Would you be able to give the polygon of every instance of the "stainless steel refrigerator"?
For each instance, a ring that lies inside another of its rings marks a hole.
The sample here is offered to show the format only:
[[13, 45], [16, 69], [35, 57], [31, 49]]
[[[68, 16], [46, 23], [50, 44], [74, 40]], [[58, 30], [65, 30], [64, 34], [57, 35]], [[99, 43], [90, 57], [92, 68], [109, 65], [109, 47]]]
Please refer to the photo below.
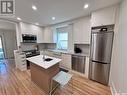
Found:
[[108, 85], [109, 77], [110, 68], [111, 60], [112, 49], [113, 39], [114, 31], [113, 33], [114, 26], [105, 26], [101, 27], [98, 27], [92, 28], [91, 39], [91, 48], [90, 59], [89, 74], [89, 78], [92, 80], [99, 82], [103, 84]]

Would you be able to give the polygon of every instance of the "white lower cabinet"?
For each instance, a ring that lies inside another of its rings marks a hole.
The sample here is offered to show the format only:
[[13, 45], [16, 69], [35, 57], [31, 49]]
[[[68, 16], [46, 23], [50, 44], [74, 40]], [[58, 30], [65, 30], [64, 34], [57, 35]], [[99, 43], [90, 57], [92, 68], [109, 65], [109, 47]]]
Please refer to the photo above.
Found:
[[[46, 51], [45, 50], [45, 54], [49, 56], [62, 59], [62, 61], [60, 63], [60, 68], [66, 69], [67, 70], [71, 70], [71, 62], [72, 64], [71, 58], [71, 54], [65, 54], [60, 52]], [[43, 54], [43, 51], [41, 51], [41, 54]]]
[[25, 54], [17, 50], [15, 50], [14, 53], [15, 58], [15, 62], [16, 68], [20, 69], [22, 71], [28, 70], [27, 69], [26, 56]]
[[71, 59], [71, 54], [62, 54], [62, 61], [60, 65], [60, 67], [62, 67], [68, 70], [71, 70], [71, 62], [72, 64]]
[[85, 77], [87, 77], [88, 79], [89, 75], [89, 58], [90, 57], [86, 56], [85, 67]]

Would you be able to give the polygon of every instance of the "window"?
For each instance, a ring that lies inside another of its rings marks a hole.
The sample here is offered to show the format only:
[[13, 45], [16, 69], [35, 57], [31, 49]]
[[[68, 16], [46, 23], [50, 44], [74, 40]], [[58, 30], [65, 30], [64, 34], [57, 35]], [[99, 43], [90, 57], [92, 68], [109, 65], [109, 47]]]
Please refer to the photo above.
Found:
[[57, 49], [66, 50], [68, 49], [68, 33], [66, 28], [60, 28], [58, 29], [57, 30]]

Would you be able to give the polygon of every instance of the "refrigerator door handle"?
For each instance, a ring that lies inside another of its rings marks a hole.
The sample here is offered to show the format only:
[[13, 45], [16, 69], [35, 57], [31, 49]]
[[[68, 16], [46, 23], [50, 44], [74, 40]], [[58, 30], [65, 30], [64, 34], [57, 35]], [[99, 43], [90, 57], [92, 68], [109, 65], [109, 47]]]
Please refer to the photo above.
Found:
[[107, 63], [98, 61], [92, 60], [92, 62], [94, 62], [102, 64], [109, 64], [111, 63]]
[[109, 30], [106, 28], [101, 28], [100, 31], [101, 32]]
[[94, 39], [92, 37], [92, 34], [91, 36], [92, 40], [91, 38], [91, 45], [90, 49], [91, 47], [90, 56], [91, 61], [93, 58], [93, 53], [94, 49], [93, 51], [94, 47], [94, 42], [93, 44]]

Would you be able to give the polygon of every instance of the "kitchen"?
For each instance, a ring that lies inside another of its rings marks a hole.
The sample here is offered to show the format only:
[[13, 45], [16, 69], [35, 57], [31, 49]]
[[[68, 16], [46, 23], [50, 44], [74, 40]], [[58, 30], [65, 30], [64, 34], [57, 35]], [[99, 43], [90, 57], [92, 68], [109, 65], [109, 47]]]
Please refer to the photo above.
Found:
[[[62, 59], [59, 66], [62, 71], [75, 73], [87, 78], [90, 78], [90, 66], [89, 62], [91, 61], [90, 58], [90, 43], [92, 43], [91, 40], [91, 21], [93, 22], [92, 25], [92, 27], [96, 27], [101, 29], [101, 27], [97, 27], [100, 26], [102, 26], [102, 28], [107, 28], [108, 30], [108, 25], [114, 28], [115, 20], [115, 15], [117, 12], [117, 5], [115, 5], [110, 7], [102, 9], [92, 13], [92, 17], [91, 15], [87, 16], [74, 20], [70, 21], [72, 22], [67, 22], [50, 26], [42, 28], [37, 26], [21, 22], [19, 23], [18, 28], [20, 29], [17, 33], [21, 32], [20, 35], [18, 35], [21, 39], [19, 42], [19, 49], [26, 52], [25, 55], [23, 52], [24, 57], [20, 60], [24, 60], [25, 56], [29, 59], [27, 55], [27, 51], [28, 53], [30, 49], [32, 53], [33, 50], [37, 51], [34, 54], [36, 55], [40, 50], [40, 54], [42, 55], [46, 55], [48, 56], [57, 58]], [[28, 63], [30, 63], [30, 62], [26, 60], [25, 63], [26, 66], [21, 66], [24, 65], [24, 61], [23, 63], [18, 60], [17, 64], [22, 63], [20, 64], [23, 64], [16, 68], [19, 68], [23, 71], [31, 67], [28, 67]], [[102, 83], [103, 84], [108, 85], [107, 81], [109, 77], [109, 73], [108, 75], [104, 75], [105, 78], [107, 78], [106, 82], [102, 82], [103, 81], [105, 81], [105, 79], [97, 80], [93, 78], [93, 80], [95, 80]], [[61, 42], [59, 46], [59, 40], [66, 40], [69, 42]], [[101, 15], [101, 14], [105, 15], [100, 18], [99, 15]], [[108, 56], [111, 56], [110, 50]], [[65, 36], [66, 36], [65, 39], [61, 39]], [[34, 39], [29, 42], [30, 40], [28, 39]], [[94, 19], [96, 19], [96, 22], [94, 22]], [[60, 36], [59, 32], [60, 32], [62, 36]], [[103, 48], [104, 47], [100, 47], [99, 49]], [[108, 71], [109, 71], [109, 69], [105, 69]], [[97, 20], [99, 20], [98, 22], [97, 24]], [[65, 33], [67, 34], [64, 35], [64, 32]], [[107, 47], [108, 49], [111, 47]], [[102, 71], [99, 72], [103, 72], [103, 69]], [[103, 77], [103, 73], [102, 76], [100, 77]], [[113, 28], [112, 31], [114, 31]], [[31, 37], [31, 38], [29, 37], [30, 35]], [[111, 57], [107, 58], [110, 59], [110, 58]], [[103, 27], [102, 25], [103, 22]], [[42, 31], [43, 29], [43, 33]], [[36, 42], [37, 40], [37, 44]]]
[[[28, 73], [29, 78], [25, 75], [24, 75], [31, 83], [35, 83], [38, 88], [44, 93], [49, 94], [56, 93], [56, 95], [62, 95], [66, 93], [68, 94], [81, 95], [114, 95], [117, 93], [121, 93], [115, 85], [117, 85], [114, 80], [114, 74], [112, 61], [115, 57], [111, 58], [114, 54], [114, 45], [116, 37], [116, 34], [118, 30], [118, 22], [120, 11], [120, 6], [122, 6], [120, 1], [91, 11], [88, 15], [81, 16], [73, 19], [65, 20], [57, 23], [57, 16], [51, 17], [51, 25], [43, 25], [37, 22], [36, 23], [26, 22], [30, 20], [23, 19], [21, 15], [14, 19], [17, 19], [16, 26], [16, 30], [17, 50], [14, 50], [15, 69], [20, 71], [21, 73], [25, 72]], [[32, 6], [32, 11], [39, 12], [39, 7], [37, 6]], [[86, 4], [84, 6], [84, 10], [89, 10], [92, 5]], [[67, 88], [59, 85], [64, 84], [64, 82], [69, 85]], [[86, 86], [80, 82], [90, 85], [91, 89]], [[77, 83], [75, 77], [80, 80], [78, 85]], [[56, 84], [52, 83], [52, 80], [56, 81]], [[80, 85], [79, 84], [85, 87], [82, 90]], [[43, 95], [38, 89], [37, 92], [34, 93], [40, 93]], [[102, 92], [98, 91], [100, 86]], [[53, 89], [54, 85], [59, 86]], [[123, 92], [126, 95], [126, 91], [124, 89]], [[78, 92], [76, 86], [80, 90]], [[68, 78], [64, 80], [65, 76]], [[62, 89], [61, 93], [59, 90]], [[40, 95], [38, 94], [32, 94], [35, 95]], [[25, 85], [27, 84], [22, 83]], [[9, 20], [12, 21], [12, 19]], [[58, 93], [57, 91], [58, 88]], [[16, 95], [18, 94], [13, 94]]]

